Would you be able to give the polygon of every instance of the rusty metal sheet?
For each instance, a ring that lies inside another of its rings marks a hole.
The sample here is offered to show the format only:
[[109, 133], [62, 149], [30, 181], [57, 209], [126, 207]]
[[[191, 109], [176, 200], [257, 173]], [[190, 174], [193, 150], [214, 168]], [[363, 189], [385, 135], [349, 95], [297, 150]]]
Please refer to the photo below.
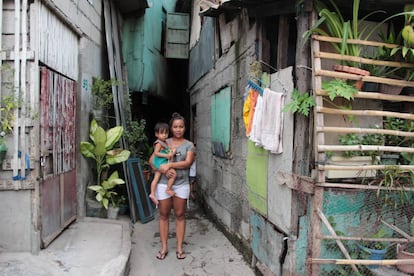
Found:
[[60, 191], [59, 178], [55, 177], [51, 177], [42, 181], [40, 188], [40, 196], [41, 228], [41, 235], [43, 247], [47, 246], [60, 232], [61, 227], [60, 212]]
[[76, 182], [76, 129], [75, 125], [76, 109], [76, 82], [62, 75], [52, 71], [46, 67], [41, 67], [40, 124], [40, 144], [42, 173], [40, 201], [42, 232], [41, 234], [43, 245], [46, 246], [71, 222], [76, 218], [77, 195]]
[[63, 227], [66, 227], [70, 223], [76, 218], [77, 203], [76, 174], [76, 170], [69, 171], [71, 172], [64, 173], [63, 178], [63, 211], [62, 215], [63, 219]]

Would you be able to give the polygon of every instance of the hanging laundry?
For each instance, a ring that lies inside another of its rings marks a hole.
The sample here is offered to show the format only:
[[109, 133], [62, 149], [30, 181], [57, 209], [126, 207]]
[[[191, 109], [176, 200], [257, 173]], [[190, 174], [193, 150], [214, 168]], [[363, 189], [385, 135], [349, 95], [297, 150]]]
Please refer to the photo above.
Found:
[[283, 152], [283, 146], [282, 142], [283, 132], [283, 120], [284, 114], [282, 110], [284, 105], [285, 98], [285, 94], [273, 91], [267, 88], [263, 91], [263, 97], [258, 98], [253, 120], [252, 129], [249, 139], [254, 142], [256, 146], [260, 146], [273, 153], [279, 154]]
[[243, 112], [243, 120], [245, 125], [246, 131], [246, 136], [249, 137], [250, 135], [253, 119], [254, 114], [257, 100], [259, 93], [258, 91], [252, 88], [250, 88], [249, 93], [244, 103]]
[[262, 132], [261, 127], [262, 113], [263, 97], [259, 96], [256, 103], [255, 112], [253, 117], [253, 121], [250, 135], [249, 139], [253, 142], [254, 142], [256, 146], [262, 146], [261, 141], [261, 134]]
[[282, 110], [284, 105], [285, 97], [285, 93], [276, 92], [266, 88], [263, 94], [263, 104], [261, 110], [261, 143], [265, 149], [278, 154], [283, 152], [282, 140], [283, 132], [283, 118], [284, 113]]

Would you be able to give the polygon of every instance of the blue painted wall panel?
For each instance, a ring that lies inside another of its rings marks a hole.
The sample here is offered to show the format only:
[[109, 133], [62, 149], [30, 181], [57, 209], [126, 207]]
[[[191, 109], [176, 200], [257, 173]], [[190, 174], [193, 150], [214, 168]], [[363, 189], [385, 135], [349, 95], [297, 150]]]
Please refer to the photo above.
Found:
[[168, 73], [166, 65], [166, 59], [161, 52], [163, 27], [166, 19], [166, 13], [174, 11], [176, 0], [171, 1], [148, 1], [149, 6], [141, 17], [137, 18], [129, 18], [125, 19], [122, 29], [122, 35], [123, 41], [122, 46], [123, 58], [126, 65], [128, 76], [128, 84], [130, 91], [147, 91], [152, 95], [167, 96], [166, 86], [165, 85], [168, 79]]
[[277, 274], [281, 269], [280, 264], [280, 259], [283, 249], [283, 235], [276, 231], [273, 225], [267, 222], [264, 218], [253, 211], [250, 211], [250, 221], [252, 229], [252, 250], [254, 254], [258, 259], [262, 263], [266, 265], [273, 273]]

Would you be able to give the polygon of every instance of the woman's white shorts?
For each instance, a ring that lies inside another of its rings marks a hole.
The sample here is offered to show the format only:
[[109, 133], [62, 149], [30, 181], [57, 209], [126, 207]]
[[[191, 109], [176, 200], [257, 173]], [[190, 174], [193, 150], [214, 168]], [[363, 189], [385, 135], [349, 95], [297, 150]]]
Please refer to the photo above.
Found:
[[[190, 190], [190, 185], [188, 184], [184, 184], [180, 185], [173, 185], [172, 188], [175, 193], [175, 197], [176, 196], [183, 199], [187, 199], [189, 198]], [[157, 184], [156, 194], [156, 198], [159, 200], [162, 200], [170, 198], [171, 196], [167, 193], [166, 192], [167, 185], [165, 184], [159, 184], [161, 183]]]

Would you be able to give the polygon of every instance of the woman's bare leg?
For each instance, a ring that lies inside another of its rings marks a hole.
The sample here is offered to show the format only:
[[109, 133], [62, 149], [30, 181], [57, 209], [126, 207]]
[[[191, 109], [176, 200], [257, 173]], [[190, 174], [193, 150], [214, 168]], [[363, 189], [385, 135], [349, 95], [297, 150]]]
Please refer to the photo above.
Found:
[[168, 252], [168, 242], [169, 224], [169, 220], [172, 204], [172, 200], [173, 199], [169, 198], [168, 199], [162, 200], [159, 201], [159, 208], [160, 212], [159, 221], [159, 227], [160, 239], [162, 246], [161, 251], [159, 252], [164, 253]]
[[177, 197], [173, 197], [174, 212], [175, 218], [176, 228], [177, 250], [177, 258], [181, 259], [185, 258], [184, 252], [183, 249], [183, 244], [185, 233], [186, 222], [185, 218], [186, 204], [187, 199], [182, 199]]

